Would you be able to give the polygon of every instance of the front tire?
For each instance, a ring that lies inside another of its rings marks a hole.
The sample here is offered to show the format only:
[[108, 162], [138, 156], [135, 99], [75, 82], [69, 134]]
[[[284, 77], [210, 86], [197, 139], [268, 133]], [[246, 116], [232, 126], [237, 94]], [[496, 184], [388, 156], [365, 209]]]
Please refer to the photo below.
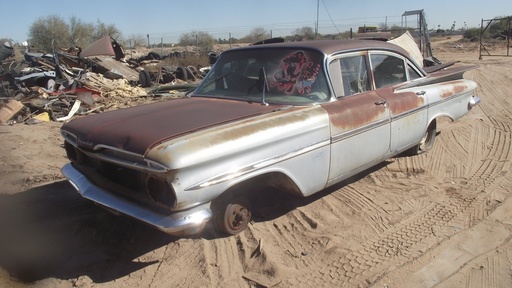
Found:
[[246, 197], [240, 196], [234, 196], [228, 195], [217, 200], [214, 206], [214, 224], [217, 231], [227, 235], [236, 235], [246, 229], [251, 219], [251, 210], [250, 203]]

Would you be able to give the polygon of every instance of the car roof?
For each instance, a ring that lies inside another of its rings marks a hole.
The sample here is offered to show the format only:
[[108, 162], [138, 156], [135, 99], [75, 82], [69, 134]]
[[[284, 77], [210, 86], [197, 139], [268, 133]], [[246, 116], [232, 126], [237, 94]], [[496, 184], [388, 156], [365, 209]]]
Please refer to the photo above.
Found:
[[234, 50], [245, 49], [267, 49], [271, 47], [276, 48], [310, 49], [317, 50], [327, 55], [331, 55], [336, 53], [343, 52], [366, 50], [370, 49], [373, 50], [382, 50], [393, 51], [409, 57], [408, 52], [399, 46], [385, 41], [377, 40], [364, 40], [355, 39], [351, 40], [316, 40], [308, 41], [288, 42], [254, 45], [236, 49]]

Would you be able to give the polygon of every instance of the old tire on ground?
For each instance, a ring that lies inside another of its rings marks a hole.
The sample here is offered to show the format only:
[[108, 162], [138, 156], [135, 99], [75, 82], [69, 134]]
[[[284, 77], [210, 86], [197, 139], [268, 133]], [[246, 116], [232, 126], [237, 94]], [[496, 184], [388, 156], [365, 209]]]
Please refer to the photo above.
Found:
[[196, 75], [197, 76], [199, 74], [197, 69], [193, 66], [188, 66], [186, 67], [188, 75], [188, 80], [192, 81], [196, 81], [197, 79]]
[[176, 78], [180, 79], [181, 80], [187, 81], [188, 79], [188, 75], [186, 67], [179, 66], [176, 70]]
[[418, 155], [422, 153], [426, 152], [432, 149], [434, 144], [437, 131], [436, 126], [436, 121], [433, 121], [429, 126], [424, 136], [420, 142], [420, 143], [413, 147], [409, 151], [411, 155]]
[[141, 87], [150, 87], [151, 85], [151, 76], [148, 71], [144, 70], [141, 70], [139, 73], [139, 80]]
[[227, 235], [235, 235], [246, 229], [251, 219], [251, 210], [250, 203], [246, 197], [238, 196], [228, 195], [216, 200], [213, 206], [214, 222], [215, 229], [220, 232]]

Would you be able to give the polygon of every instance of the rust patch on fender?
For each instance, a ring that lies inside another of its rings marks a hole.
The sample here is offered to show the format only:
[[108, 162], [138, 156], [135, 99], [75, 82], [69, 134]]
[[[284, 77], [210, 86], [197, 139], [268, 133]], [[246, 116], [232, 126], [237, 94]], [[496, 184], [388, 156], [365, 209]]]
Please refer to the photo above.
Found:
[[447, 98], [461, 93], [468, 89], [468, 86], [463, 84], [462, 83], [458, 81], [459, 82], [447, 85], [443, 85], [443, 89], [442, 89], [440, 97], [443, 98]]

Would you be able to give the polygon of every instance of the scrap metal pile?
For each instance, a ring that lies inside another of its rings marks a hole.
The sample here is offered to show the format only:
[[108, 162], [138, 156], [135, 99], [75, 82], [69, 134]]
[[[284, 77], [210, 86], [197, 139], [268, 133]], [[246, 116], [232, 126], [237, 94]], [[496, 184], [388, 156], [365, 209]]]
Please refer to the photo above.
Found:
[[204, 75], [199, 69], [191, 66], [186, 67], [162, 66], [161, 61], [167, 57], [175, 57], [175, 54], [161, 56], [153, 51], [143, 57], [127, 59], [122, 46], [109, 36], [105, 36], [83, 49], [77, 47], [48, 54], [25, 51], [22, 62], [14, 60], [14, 51], [8, 42], [0, 46], [0, 124], [26, 123], [31, 124], [43, 121], [65, 121], [76, 115], [83, 115], [135, 105], [139, 102], [155, 101], [155, 96], [162, 96], [162, 91], [167, 92], [172, 91], [171, 97], [183, 97], [186, 91], [193, 89]]

